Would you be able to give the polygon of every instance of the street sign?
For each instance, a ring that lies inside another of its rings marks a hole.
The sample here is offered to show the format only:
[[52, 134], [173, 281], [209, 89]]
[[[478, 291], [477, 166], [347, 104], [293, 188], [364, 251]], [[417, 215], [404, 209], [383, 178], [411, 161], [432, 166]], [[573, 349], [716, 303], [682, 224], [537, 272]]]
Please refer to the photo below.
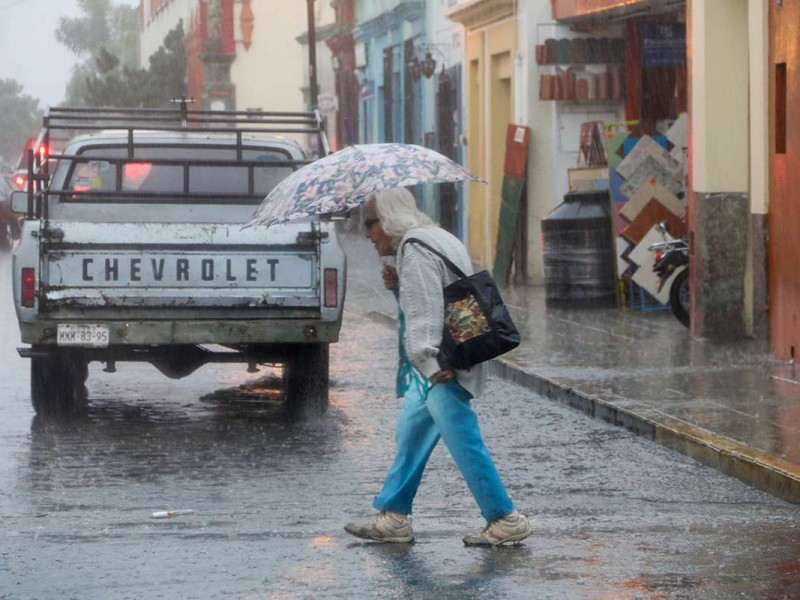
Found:
[[335, 94], [325, 93], [321, 93], [318, 97], [318, 107], [320, 111], [335, 111], [339, 109], [338, 102], [338, 98]]

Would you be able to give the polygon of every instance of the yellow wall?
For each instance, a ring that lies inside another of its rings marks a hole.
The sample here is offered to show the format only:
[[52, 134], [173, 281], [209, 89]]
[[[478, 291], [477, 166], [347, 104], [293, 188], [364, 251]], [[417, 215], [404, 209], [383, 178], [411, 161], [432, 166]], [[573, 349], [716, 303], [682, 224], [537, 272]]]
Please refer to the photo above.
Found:
[[[485, 114], [482, 89], [482, 62], [484, 37], [482, 33], [468, 34], [466, 40], [466, 62], [467, 66], [466, 81], [468, 111], [467, 118], [467, 166], [472, 173], [484, 176], [484, 155], [485, 141], [483, 137], [483, 118]], [[483, 255], [483, 224], [487, 195], [486, 188], [481, 185], [469, 185], [468, 242], [469, 253], [474, 259]]]
[[749, 189], [749, 109], [748, 0], [692, 0], [691, 6], [691, 137], [692, 185], [694, 191], [703, 193], [744, 191]]
[[[307, 30], [306, 2], [267, 1], [259, 0], [250, 3], [255, 18], [251, 47], [246, 51], [241, 43], [236, 43], [236, 58], [231, 69], [231, 78], [236, 87], [236, 109], [258, 108], [269, 111], [301, 111], [307, 109], [303, 103], [304, 70], [305, 60], [302, 47], [295, 38]], [[237, 2], [235, 6], [235, 39], [240, 40], [239, 14], [240, 6]]]
[[751, 155], [750, 159], [751, 179], [751, 205], [753, 214], [766, 214], [768, 210], [769, 176], [769, 74], [768, 66], [769, 58], [768, 5], [761, 0], [749, 0], [749, 16], [750, 80], [750, 137]]
[[[768, 210], [769, 186], [769, 51], [768, 6], [761, 0], [749, 0], [750, 94], [750, 196], [752, 214], [766, 214]], [[754, 299], [757, 292], [754, 288], [754, 270], [759, 270], [763, 265], [754, 264], [754, 254], [752, 248], [755, 242], [751, 230], [748, 245], [744, 303], [745, 325], [748, 335], [753, 335], [755, 325], [754, 312], [755, 308]]]
[[515, 52], [516, 20], [506, 20], [468, 33], [466, 43], [468, 118], [468, 168], [488, 181], [488, 186], [471, 185], [469, 193], [469, 231], [468, 248], [473, 259], [485, 267], [492, 267], [497, 237], [505, 153], [505, 141], [506, 129], [512, 118], [514, 91], [513, 59]]

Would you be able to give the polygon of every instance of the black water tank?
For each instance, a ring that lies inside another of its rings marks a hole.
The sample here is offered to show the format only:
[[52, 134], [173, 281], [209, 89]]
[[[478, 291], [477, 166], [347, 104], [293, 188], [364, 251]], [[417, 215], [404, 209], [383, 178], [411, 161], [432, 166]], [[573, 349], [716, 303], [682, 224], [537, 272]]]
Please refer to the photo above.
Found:
[[610, 201], [608, 191], [593, 191], [589, 192], [571, 192], [565, 195], [564, 202], [553, 210], [542, 222], [546, 300], [548, 306], [589, 306], [606, 307], [615, 305], [615, 297], [613, 235], [611, 230]]

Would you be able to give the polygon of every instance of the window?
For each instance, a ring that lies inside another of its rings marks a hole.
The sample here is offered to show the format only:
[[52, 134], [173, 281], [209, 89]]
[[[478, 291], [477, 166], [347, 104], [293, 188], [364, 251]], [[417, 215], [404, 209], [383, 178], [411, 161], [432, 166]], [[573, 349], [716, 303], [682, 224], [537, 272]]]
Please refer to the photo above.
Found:
[[[148, 196], [184, 194], [189, 196], [230, 195], [246, 196], [261, 199], [296, 168], [291, 164], [282, 164], [291, 159], [286, 153], [280, 150], [244, 148], [241, 160], [236, 160], [236, 148], [221, 148], [170, 146], [137, 146], [134, 159], [126, 160], [127, 147], [87, 148], [82, 154], [82, 159], [74, 163], [66, 188], [77, 193], [70, 198], [79, 202], [81, 192], [126, 192], [141, 192]], [[117, 190], [117, 168], [123, 169]]]
[[786, 154], [787, 125], [787, 86], [786, 63], [776, 63], [775, 80], [775, 152], [778, 154]]
[[108, 161], [102, 160], [91, 160], [78, 163], [74, 169], [70, 187], [75, 192], [103, 191], [104, 192], [114, 191], [116, 187], [116, 166]]

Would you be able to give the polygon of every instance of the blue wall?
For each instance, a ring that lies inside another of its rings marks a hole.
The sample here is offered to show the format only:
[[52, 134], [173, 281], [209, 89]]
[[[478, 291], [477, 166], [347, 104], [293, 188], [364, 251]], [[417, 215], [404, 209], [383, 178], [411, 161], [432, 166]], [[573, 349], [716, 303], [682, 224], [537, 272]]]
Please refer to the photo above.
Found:
[[[455, 138], [447, 150], [440, 148], [438, 102], [439, 77], [442, 67], [442, 56], [434, 52], [437, 63], [436, 74], [428, 80], [423, 76], [415, 82], [406, 71], [406, 41], [413, 40], [416, 58], [423, 60], [427, 43], [433, 41], [426, 38], [426, 18], [436, 21], [432, 11], [441, 11], [441, 7], [417, 0], [354, 0], [356, 24], [353, 36], [356, 41], [364, 44], [367, 63], [361, 78], [371, 83], [369, 97], [360, 101], [359, 112], [359, 143], [379, 143], [388, 141], [386, 133], [387, 116], [392, 142], [423, 144], [423, 134], [434, 131], [433, 146], [461, 163], [461, 147], [457, 139], [462, 130], [462, 116], [460, 92], [461, 67], [458, 63], [446, 66], [453, 81], [452, 97], [450, 103], [458, 122], [455, 126]], [[442, 214], [442, 193], [440, 186], [430, 185], [413, 190], [423, 209], [432, 217], [453, 231], [459, 238], [463, 239], [465, 207], [463, 185], [456, 186], [455, 198], [447, 201], [456, 211], [456, 216]], [[386, 94], [384, 87], [384, 51], [391, 48], [392, 81], [390, 115], [387, 115]], [[407, 83], [411, 79], [411, 110], [407, 109]]]

